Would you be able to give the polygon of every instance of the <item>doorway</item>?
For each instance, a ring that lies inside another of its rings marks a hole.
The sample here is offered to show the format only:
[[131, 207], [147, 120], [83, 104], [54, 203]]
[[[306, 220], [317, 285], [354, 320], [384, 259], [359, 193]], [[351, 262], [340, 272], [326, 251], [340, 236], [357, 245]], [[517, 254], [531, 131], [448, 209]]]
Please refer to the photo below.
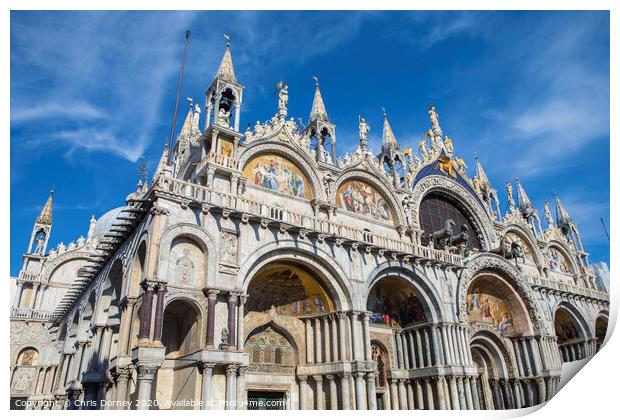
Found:
[[248, 391], [248, 403], [247, 410], [284, 410], [286, 407], [286, 397], [285, 392], [259, 391]]

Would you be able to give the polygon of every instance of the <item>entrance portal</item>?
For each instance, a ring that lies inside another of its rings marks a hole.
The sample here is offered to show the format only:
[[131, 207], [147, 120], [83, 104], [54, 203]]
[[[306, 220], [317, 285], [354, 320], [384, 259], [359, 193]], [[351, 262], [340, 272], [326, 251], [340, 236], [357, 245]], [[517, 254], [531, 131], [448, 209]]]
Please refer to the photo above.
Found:
[[248, 403], [247, 410], [282, 410], [286, 409], [286, 397], [284, 392], [260, 391], [248, 391]]

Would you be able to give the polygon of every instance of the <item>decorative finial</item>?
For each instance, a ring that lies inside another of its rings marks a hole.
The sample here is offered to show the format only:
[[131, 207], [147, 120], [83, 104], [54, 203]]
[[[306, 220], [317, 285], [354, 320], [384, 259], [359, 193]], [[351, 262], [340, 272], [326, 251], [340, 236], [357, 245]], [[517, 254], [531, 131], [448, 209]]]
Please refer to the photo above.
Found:
[[229, 48], [230, 48], [231, 45], [230, 40], [230, 35], [226, 34], [224, 34], [224, 38], [225, 38], [227, 42], [226, 43], [226, 47]]
[[187, 38], [188, 40], [191, 35], [191, 31], [190, 30], [186, 30], [185, 33], [186, 40]]
[[381, 107], [383, 114], [384, 118], [387, 118], [387, 113], [385, 108], [383, 107]]
[[315, 86], [318, 87], [319, 85], [319, 80], [317, 76], [315, 75], [312, 76], [315, 82]]

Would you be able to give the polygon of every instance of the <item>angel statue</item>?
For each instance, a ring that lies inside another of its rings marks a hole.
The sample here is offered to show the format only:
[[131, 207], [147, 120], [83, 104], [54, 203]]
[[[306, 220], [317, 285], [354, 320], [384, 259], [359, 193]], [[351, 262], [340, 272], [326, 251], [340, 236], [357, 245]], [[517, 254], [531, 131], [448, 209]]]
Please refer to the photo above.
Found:
[[228, 128], [229, 127], [230, 119], [230, 112], [225, 109], [223, 107], [219, 109], [217, 119], [217, 123], [222, 127]]
[[434, 129], [439, 128], [439, 124], [438, 115], [437, 113], [434, 105], [429, 106], [429, 115], [431, 122], [432, 128]]
[[510, 210], [511, 209], [513, 209], [515, 205], [515, 202], [513, 196], [513, 189], [512, 185], [510, 181], [508, 181], [506, 185], [507, 197]]
[[421, 139], [419, 143], [419, 150], [420, 156], [421, 156], [423, 161], [426, 161], [428, 156], [428, 153], [426, 147], [426, 143], [424, 139]]
[[554, 223], [553, 219], [550, 209], [549, 201], [545, 201], [544, 209], [543, 213], [549, 227], [554, 225]]
[[366, 123], [365, 119], [360, 116], [358, 116], [359, 124], [359, 132], [360, 140], [364, 142], [367, 142], [367, 136], [370, 129], [369, 125]]
[[277, 91], [279, 90], [278, 98], [279, 97], [278, 105], [278, 109], [281, 110], [285, 110], [287, 109], [288, 97], [288, 87], [287, 83], [281, 81], [277, 83], [276, 90]]

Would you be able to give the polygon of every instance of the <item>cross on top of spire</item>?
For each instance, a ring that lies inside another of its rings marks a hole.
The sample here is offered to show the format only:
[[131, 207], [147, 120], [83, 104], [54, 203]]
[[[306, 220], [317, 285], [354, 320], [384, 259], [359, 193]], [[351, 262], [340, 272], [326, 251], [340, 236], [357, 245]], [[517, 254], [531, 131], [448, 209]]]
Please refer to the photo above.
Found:
[[319, 87], [319, 82], [317, 76], [313, 76], [315, 83], [316, 87], [310, 115], [310, 120], [318, 119], [322, 119], [329, 122], [329, 117], [326, 110]]

